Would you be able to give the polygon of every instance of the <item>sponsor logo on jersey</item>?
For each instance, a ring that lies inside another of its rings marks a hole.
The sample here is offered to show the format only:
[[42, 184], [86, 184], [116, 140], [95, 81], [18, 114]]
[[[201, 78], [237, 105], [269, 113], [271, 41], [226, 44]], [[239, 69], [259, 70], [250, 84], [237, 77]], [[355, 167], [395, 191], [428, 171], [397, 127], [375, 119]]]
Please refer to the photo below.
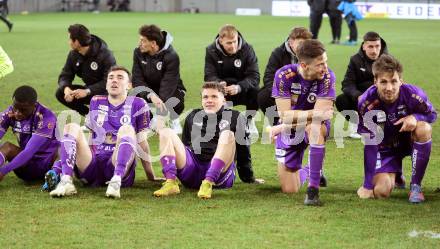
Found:
[[377, 121], [378, 123], [382, 123], [386, 122], [386, 113], [382, 111], [381, 111], [377, 113]]
[[107, 105], [100, 105], [102, 104], [98, 105], [98, 109], [104, 111], [104, 112], [108, 112], [109, 108]]
[[291, 88], [291, 93], [295, 94], [299, 94], [297, 95], [301, 94], [301, 84], [299, 83], [292, 83]]
[[398, 115], [405, 116], [407, 115], [407, 110], [406, 105], [400, 105], [397, 107]]

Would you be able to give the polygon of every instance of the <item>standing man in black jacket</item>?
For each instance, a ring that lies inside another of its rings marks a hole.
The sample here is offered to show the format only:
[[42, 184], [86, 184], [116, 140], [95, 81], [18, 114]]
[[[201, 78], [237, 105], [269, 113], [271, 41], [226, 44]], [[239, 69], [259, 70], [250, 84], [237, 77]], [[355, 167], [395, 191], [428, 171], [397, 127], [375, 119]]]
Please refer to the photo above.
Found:
[[[257, 58], [251, 45], [246, 42], [235, 26], [226, 23], [220, 30], [213, 43], [206, 48], [204, 75], [204, 81], [216, 81], [224, 87], [226, 95], [226, 101], [232, 101], [233, 105], [245, 105], [247, 111], [252, 111], [256, 112], [258, 108], [257, 98], [260, 78]], [[247, 182], [255, 182], [251, 164], [251, 156], [249, 147], [237, 147], [237, 170], [242, 181]], [[248, 118], [248, 126], [251, 134], [259, 134], [251, 114]]]
[[323, 15], [325, 13], [328, 15], [330, 23], [332, 34], [332, 44], [339, 44], [340, 42], [341, 31], [342, 21], [342, 13], [337, 8], [340, 3], [340, 0], [307, 0], [308, 4], [310, 7], [310, 17], [309, 15], [310, 23], [310, 30], [313, 35], [312, 39], [318, 39], [319, 30], [321, 26]]
[[[134, 51], [133, 60], [132, 79], [133, 87], [145, 86], [152, 90], [152, 92], [144, 91], [139, 95], [148, 102], [154, 104], [161, 114], [166, 113], [165, 110], [170, 113], [171, 122], [169, 127], [178, 134], [182, 134], [182, 129], [179, 120], [179, 115], [184, 111], [184, 98], [186, 90], [180, 77], [180, 61], [178, 55], [171, 45], [173, 38], [170, 34], [161, 30], [157, 25], [145, 25], [139, 28], [140, 41], [138, 46]], [[169, 101], [172, 97], [177, 98], [178, 102]], [[152, 124], [155, 125], [156, 119], [153, 117]]]
[[[288, 64], [294, 64], [298, 62], [298, 59], [296, 55], [295, 51], [299, 43], [304, 40], [311, 39], [312, 35], [306, 28], [302, 27], [294, 27], [291, 31], [286, 41], [281, 44], [281, 45], [273, 50], [266, 67], [263, 80], [264, 86], [260, 90], [258, 94], [258, 103], [260, 108], [267, 117], [270, 123], [274, 125], [278, 123], [278, 117], [276, 107], [275, 100], [272, 96], [272, 88], [275, 74], [278, 69]], [[266, 108], [274, 108], [270, 110]]]
[[[107, 75], [110, 68], [116, 64], [115, 58], [105, 42], [97, 36], [90, 34], [88, 29], [83, 24], [75, 24], [69, 26], [68, 30], [70, 43], [72, 49], [68, 55], [66, 62], [59, 77], [58, 82], [59, 87], [56, 92], [56, 98], [64, 105], [78, 112], [84, 116], [89, 112], [88, 106], [93, 95], [107, 95], [106, 87]], [[80, 77], [86, 85], [77, 85], [71, 84], [76, 76]]]

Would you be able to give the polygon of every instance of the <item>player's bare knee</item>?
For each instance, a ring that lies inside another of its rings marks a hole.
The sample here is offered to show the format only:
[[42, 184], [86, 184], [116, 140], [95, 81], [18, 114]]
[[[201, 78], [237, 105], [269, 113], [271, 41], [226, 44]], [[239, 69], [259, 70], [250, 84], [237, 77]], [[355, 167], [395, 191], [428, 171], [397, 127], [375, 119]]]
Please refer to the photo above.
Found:
[[431, 139], [432, 135], [432, 128], [430, 124], [426, 122], [422, 121], [418, 121], [416, 127], [416, 128], [413, 133], [414, 140], [418, 142], [425, 142]]
[[389, 182], [382, 182], [380, 183], [375, 185], [374, 190], [374, 194], [376, 198], [388, 198], [390, 195], [392, 189], [391, 188], [391, 183]]
[[233, 132], [229, 130], [225, 130], [221, 132], [219, 138], [219, 144], [235, 144], [235, 137]]
[[121, 126], [118, 130], [118, 134], [117, 135], [118, 137], [122, 137], [126, 136], [135, 137], [136, 134], [134, 128], [130, 125], [124, 124], [126, 125]]
[[157, 131], [160, 141], [161, 140], [167, 140], [171, 139], [171, 137], [174, 133], [174, 131], [172, 129], [168, 128], [162, 128]]
[[283, 193], [292, 194], [298, 193], [299, 191], [299, 187], [294, 184], [290, 183], [291, 184], [281, 184], [281, 189]]

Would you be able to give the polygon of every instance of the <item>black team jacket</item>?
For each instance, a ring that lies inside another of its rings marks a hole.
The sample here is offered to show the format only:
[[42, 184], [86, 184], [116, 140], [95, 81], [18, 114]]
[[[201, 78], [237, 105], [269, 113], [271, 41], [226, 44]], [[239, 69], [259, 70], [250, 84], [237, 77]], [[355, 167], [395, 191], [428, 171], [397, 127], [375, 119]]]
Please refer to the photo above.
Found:
[[280, 68], [286, 65], [290, 64], [294, 64], [298, 62], [298, 59], [295, 53], [291, 49], [289, 45], [287, 40], [282, 44], [273, 50], [270, 57], [265, 70], [263, 80], [264, 84], [263, 88], [268, 88], [272, 89], [274, 79], [276, 71]]
[[258, 89], [260, 77], [257, 58], [253, 49], [252, 46], [245, 41], [239, 32], [238, 39], [238, 49], [236, 54], [232, 55], [227, 55], [219, 42], [219, 36], [217, 35], [214, 42], [207, 47], [205, 57], [204, 80], [207, 81], [226, 81], [229, 85], [238, 84], [240, 87], [242, 92], [246, 92], [248, 89], [253, 88]]
[[116, 60], [104, 41], [100, 38], [92, 34], [92, 41], [86, 55], [82, 56], [79, 52], [72, 50], [69, 53], [65, 64], [60, 75], [59, 74], [58, 85], [61, 87], [71, 86], [76, 75], [82, 79], [88, 89], [90, 89], [92, 96], [97, 95], [103, 95], [107, 94], [106, 87], [107, 75], [111, 67], [116, 64]]
[[[225, 109], [222, 107], [216, 114], [207, 114], [201, 109], [195, 109], [189, 113], [185, 120], [182, 136], [182, 141], [184, 145], [189, 147], [195, 153], [197, 158], [202, 161], [210, 161], [214, 155], [217, 147], [220, 132], [224, 130], [229, 130], [234, 132], [236, 140], [236, 153], [247, 153], [250, 149], [250, 143], [249, 134], [246, 128], [246, 118], [239, 113], [237, 110]], [[255, 181], [251, 165], [237, 165], [237, 169], [240, 179], [244, 182], [250, 183]]]
[[[146, 86], [155, 92], [162, 101], [166, 102], [170, 97], [174, 96], [175, 90], [180, 90], [184, 91], [186, 90], [180, 77], [180, 62], [179, 57], [171, 45], [173, 38], [170, 34], [165, 31], [162, 31], [165, 40], [164, 44], [159, 44], [160, 49], [159, 52], [152, 56], [147, 53], [142, 53], [139, 48], [134, 48], [133, 58], [132, 79], [133, 87], [142, 86]], [[144, 98], [145, 98], [148, 92], [144, 92], [139, 95]]]
[[[366, 91], [374, 82], [374, 77], [372, 71], [372, 65], [375, 61], [368, 58], [368, 57], [362, 49], [362, 43], [360, 48], [357, 54], [353, 55], [350, 59], [350, 61], [342, 83], [342, 92], [346, 95], [350, 97], [356, 104], [358, 100], [358, 97]], [[386, 42], [381, 38], [381, 48], [380, 55], [388, 53]]]

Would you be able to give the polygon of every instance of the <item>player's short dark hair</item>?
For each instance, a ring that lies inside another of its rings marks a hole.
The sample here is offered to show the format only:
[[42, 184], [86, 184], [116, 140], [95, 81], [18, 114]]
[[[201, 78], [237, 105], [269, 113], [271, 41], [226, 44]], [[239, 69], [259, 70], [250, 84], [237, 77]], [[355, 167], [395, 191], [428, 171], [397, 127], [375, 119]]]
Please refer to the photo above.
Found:
[[226, 95], [226, 94], [225, 90], [223, 86], [218, 83], [220, 82], [211, 81], [207, 81], [209, 82], [204, 82], [203, 87], [202, 85], [202, 90], [205, 89], [213, 89], [217, 90], [224, 95]]
[[111, 72], [116, 71], [122, 71], [126, 72], [131, 82], [131, 75], [130, 71], [126, 68], [122, 66], [116, 65], [115, 65], [113, 66], [109, 69], [108, 74]]
[[301, 27], [296, 27], [292, 29], [289, 35], [289, 38], [294, 39], [302, 39], [307, 40], [312, 38], [312, 34], [307, 28]]
[[32, 87], [27, 85], [23, 85], [15, 89], [15, 90], [12, 97], [14, 98], [16, 102], [23, 103], [28, 103], [32, 104], [36, 103], [37, 99], [37, 94], [36, 90]]
[[372, 69], [374, 77], [376, 78], [381, 74], [386, 73], [390, 73], [394, 74], [394, 71], [398, 73], [399, 77], [401, 77], [403, 70], [402, 64], [395, 58], [393, 56], [386, 54], [382, 54], [373, 64]]
[[379, 34], [373, 31], [371, 31], [367, 32], [363, 37], [363, 41], [365, 42], [366, 41], [376, 41], [381, 40], [381, 38]]
[[309, 63], [314, 59], [320, 56], [326, 52], [326, 51], [323, 44], [319, 41], [315, 39], [309, 39], [311, 40], [306, 40], [300, 43], [298, 46], [296, 53], [297, 57], [300, 62]]
[[144, 37], [145, 37], [150, 41], [155, 41], [158, 46], [161, 47], [163, 46], [165, 39], [165, 38], [160, 28], [157, 26], [153, 24], [151, 25], [144, 25], [139, 28], [139, 34]]
[[89, 31], [84, 25], [80, 24], [74, 24], [69, 26], [68, 31], [70, 35], [70, 39], [73, 41], [78, 40], [81, 46], [86, 46], [90, 45], [92, 40], [91, 35]]

